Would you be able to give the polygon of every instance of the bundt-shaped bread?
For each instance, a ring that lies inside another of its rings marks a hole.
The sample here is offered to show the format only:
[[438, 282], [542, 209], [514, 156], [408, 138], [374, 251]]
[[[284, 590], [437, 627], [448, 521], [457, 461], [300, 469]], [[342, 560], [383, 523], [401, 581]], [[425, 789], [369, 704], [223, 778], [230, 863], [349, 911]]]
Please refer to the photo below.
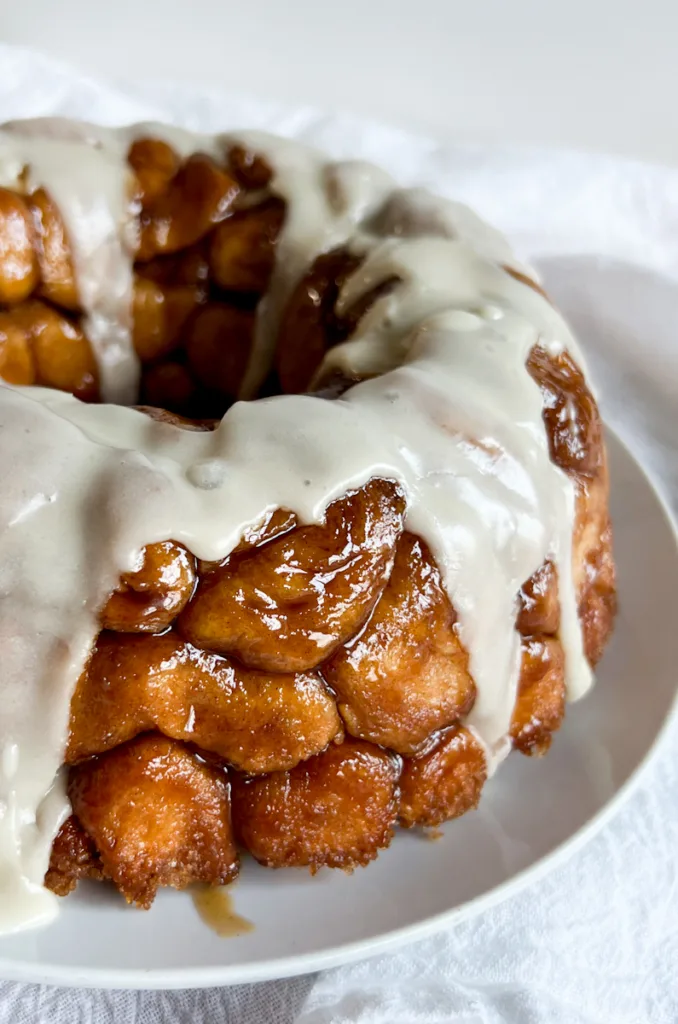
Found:
[[[148, 908], [159, 885], [226, 884], [239, 870], [236, 843], [266, 866], [353, 867], [366, 864], [391, 842], [396, 826], [436, 826], [477, 806], [487, 780], [510, 749], [543, 755], [564, 718], [566, 700], [583, 695], [612, 628], [615, 595], [605, 451], [599, 414], [574, 339], [528, 269], [515, 260], [504, 240], [462, 206], [395, 186], [385, 174], [359, 162], [332, 163], [294, 143], [249, 133], [207, 139], [155, 125], [114, 131], [59, 121], [14, 123], [0, 133], [0, 377], [0, 450], [0, 633], [13, 637], [0, 673], [3, 725], [18, 753], [0, 796], [38, 821], [38, 837], [15, 824], [13, 876], [33, 899], [39, 882], [63, 896], [83, 877], [111, 880], [129, 901]], [[30, 923], [48, 912], [27, 898], [13, 922]]]

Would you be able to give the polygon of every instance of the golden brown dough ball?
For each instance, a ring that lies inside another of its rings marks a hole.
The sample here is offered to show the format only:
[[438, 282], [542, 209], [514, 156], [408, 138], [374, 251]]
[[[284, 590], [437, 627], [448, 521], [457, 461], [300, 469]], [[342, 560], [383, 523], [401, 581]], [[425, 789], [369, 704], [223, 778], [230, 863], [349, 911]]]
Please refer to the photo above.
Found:
[[197, 312], [188, 327], [186, 335], [186, 353], [189, 367], [196, 380], [206, 388], [233, 398], [237, 396], [248, 365], [253, 338], [255, 317], [253, 312], [222, 303], [211, 302]]
[[433, 731], [449, 725], [470, 710], [475, 698], [475, 686], [468, 670], [468, 657], [458, 637], [455, 613], [443, 588], [439, 573], [430, 552], [422, 540], [406, 532], [398, 542], [394, 566], [382, 595], [365, 629], [323, 665], [323, 674], [337, 694], [340, 712], [350, 733], [405, 754], [413, 754]]
[[559, 728], [565, 713], [564, 653], [560, 641], [554, 637], [523, 637], [521, 651], [521, 665], [517, 696], [510, 729], [510, 735], [514, 746], [523, 753], [532, 755], [545, 753], [550, 746], [552, 733]]
[[6, 312], [0, 312], [0, 378], [13, 385], [34, 385], [36, 378], [36, 370], [28, 333], [16, 320], [12, 313]]
[[181, 161], [178, 155], [169, 144], [161, 140], [152, 138], [139, 138], [133, 142], [128, 153], [128, 162], [135, 174], [138, 185], [138, 196], [143, 204], [148, 205], [166, 191], [181, 165]]
[[65, 316], [43, 302], [32, 300], [14, 309], [13, 315], [26, 333], [29, 340], [35, 367], [35, 384], [68, 392], [85, 401], [95, 401], [98, 397], [98, 369], [91, 346], [81, 329]]
[[232, 796], [234, 828], [238, 839], [257, 860], [269, 867], [308, 866], [314, 872], [322, 866], [350, 869], [373, 860], [379, 851], [391, 842], [397, 809], [397, 785], [400, 768], [399, 759], [388, 752], [358, 740], [346, 740], [342, 745], [332, 745], [324, 752], [288, 772], [276, 772], [266, 776], [249, 778], [234, 775]]
[[0, 188], [0, 303], [11, 305], [22, 302], [28, 298], [39, 283], [39, 269], [31, 214], [25, 199], [16, 193], [4, 188]]
[[201, 293], [197, 288], [164, 286], [144, 277], [136, 276], [134, 282], [133, 305], [133, 341], [135, 350], [143, 364], [166, 356], [181, 345], [189, 317], [201, 300]]
[[79, 311], [80, 303], [71, 249], [66, 230], [60, 211], [47, 192], [40, 187], [28, 197], [28, 201], [32, 216], [37, 243], [37, 256], [39, 264], [41, 282], [40, 295], [69, 312]]
[[66, 760], [71, 764], [114, 747], [153, 727], [167, 736], [194, 744], [245, 771], [257, 773], [286, 769], [324, 749], [330, 741], [343, 737], [341, 725], [332, 693], [318, 674], [271, 674], [249, 671], [235, 662], [199, 651], [170, 632], [157, 636], [135, 636], [102, 632], [91, 658], [76, 687], [71, 706], [70, 731]]
[[580, 595], [579, 612], [583, 632], [584, 650], [591, 665], [595, 667], [601, 656], [611, 633], [617, 608], [616, 591], [616, 576], [612, 545], [612, 530], [609, 517], [605, 516], [605, 524], [600, 535], [599, 543], [589, 551], [586, 557]]
[[210, 251], [210, 266], [213, 279], [218, 286], [228, 290], [261, 294], [267, 289], [275, 260], [275, 247], [285, 214], [284, 204], [278, 200], [271, 200], [259, 206], [234, 214], [218, 226], [212, 235]]
[[341, 287], [352, 271], [360, 265], [360, 259], [352, 256], [344, 250], [335, 250], [318, 257], [309, 272], [301, 279], [291, 295], [281, 319], [276, 351], [277, 367], [282, 390], [287, 393], [300, 393], [306, 391], [328, 348], [345, 339], [348, 330], [336, 320], [334, 311]]
[[145, 261], [162, 254], [170, 254], [191, 246], [202, 238], [217, 224], [229, 215], [234, 201], [240, 190], [235, 180], [209, 157], [201, 154], [195, 154], [186, 160], [166, 188], [143, 205], [140, 221], [140, 234], [137, 260]]
[[181, 744], [154, 734], [146, 734], [104, 755], [71, 769], [69, 781], [69, 795], [75, 815], [95, 845], [104, 870], [129, 902], [145, 909], [150, 906], [159, 887], [166, 886], [182, 889], [194, 882], [221, 884], [231, 881], [238, 872], [238, 858], [231, 831], [228, 781], [225, 771], [208, 764]]
[[447, 820], [458, 817], [477, 806], [487, 773], [484, 751], [478, 742], [466, 728], [455, 726], [443, 732], [433, 748], [420, 757], [404, 759], [400, 785], [400, 799], [399, 820], [404, 827], [421, 826], [436, 826]]
[[357, 632], [372, 610], [391, 571], [396, 542], [402, 529], [405, 500], [401, 490], [392, 482], [377, 479], [327, 506], [324, 525], [301, 527], [254, 550], [236, 555], [201, 580], [192, 600], [182, 614], [177, 628], [195, 646], [236, 657], [249, 667], [270, 671], [304, 671], [314, 668]]
[[560, 623], [560, 611], [557, 570], [552, 562], [548, 560], [527, 580], [519, 593], [519, 606], [517, 628], [523, 635], [542, 634], [556, 634]]
[[604, 453], [601, 420], [595, 400], [581, 371], [568, 352], [564, 351], [555, 357], [538, 345], [530, 353], [527, 364], [528, 371], [540, 387], [544, 402], [543, 417], [549, 441], [551, 458], [554, 463], [567, 472], [595, 477], [603, 465]]
[[85, 832], [75, 816], [71, 815], [61, 827], [53, 843], [48, 870], [44, 882], [46, 887], [59, 896], [66, 896], [75, 889], [78, 881], [83, 878], [101, 881], [107, 877], [93, 841]]
[[136, 570], [123, 574], [119, 588], [111, 596], [102, 613], [101, 622], [103, 628], [123, 632], [160, 632], [169, 627], [191, 597], [196, 582], [195, 559], [183, 546], [170, 541], [147, 545], [139, 554], [139, 566]]

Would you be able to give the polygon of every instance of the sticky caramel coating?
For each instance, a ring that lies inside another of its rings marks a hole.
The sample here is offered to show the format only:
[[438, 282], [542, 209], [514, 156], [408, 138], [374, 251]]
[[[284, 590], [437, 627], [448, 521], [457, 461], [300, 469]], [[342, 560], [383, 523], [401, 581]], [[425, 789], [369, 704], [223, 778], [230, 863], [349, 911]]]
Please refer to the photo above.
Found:
[[247, 147], [238, 144], [231, 147], [229, 151], [229, 169], [240, 185], [247, 189], [258, 190], [266, 188], [270, 183], [273, 176], [272, 169], [263, 157]]
[[40, 292], [41, 296], [68, 311], [75, 312], [79, 310], [80, 303], [70, 245], [65, 226], [58, 208], [44, 188], [39, 188], [29, 196], [28, 200], [32, 218], [36, 240], [36, 251], [41, 281]]
[[514, 747], [527, 755], [544, 754], [550, 745], [553, 732], [559, 728], [564, 717], [566, 696], [564, 674], [564, 653], [560, 641], [553, 637], [523, 637], [521, 648], [521, 665], [517, 697], [510, 728], [510, 734]]
[[617, 608], [616, 589], [616, 577], [612, 546], [612, 528], [608, 517], [601, 532], [599, 544], [594, 548], [590, 549], [583, 564], [584, 570], [580, 591], [579, 616], [582, 624], [584, 647], [588, 659], [592, 666], [596, 665], [600, 659], [611, 633]]
[[351, 869], [375, 859], [379, 850], [390, 844], [397, 811], [397, 786], [400, 769], [399, 759], [388, 752], [359, 740], [349, 739], [287, 772], [276, 772], [264, 777], [249, 778], [233, 775], [232, 790], [234, 829], [239, 842], [261, 863], [269, 867], [308, 866], [313, 873], [323, 866]]
[[11, 305], [21, 302], [28, 298], [39, 284], [39, 267], [35, 247], [31, 214], [27, 204], [23, 197], [8, 189], [0, 188], [0, 303]]
[[584, 650], [591, 665], [596, 664], [612, 631], [616, 609], [615, 572], [612, 547], [612, 534], [608, 506], [609, 485], [604, 451], [601, 469], [595, 477], [575, 476], [576, 504], [573, 544], [573, 579], [579, 602], [579, 615], [583, 631]]
[[252, 208], [234, 214], [218, 226], [212, 235], [209, 258], [212, 278], [219, 287], [231, 291], [261, 294], [267, 289], [275, 261], [275, 248], [285, 215], [285, 207], [281, 200], [273, 199]]
[[224, 771], [209, 764], [180, 744], [161, 736], [147, 734], [70, 770], [68, 791], [74, 814], [95, 845], [104, 871], [128, 901], [147, 910], [160, 886], [182, 889], [194, 882], [224, 884], [232, 880], [238, 872], [238, 858], [231, 831], [228, 778]]
[[316, 667], [340, 645], [354, 635], [375, 606], [392, 567], [396, 542], [402, 530], [405, 499], [398, 486], [388, 481], [377, 479], [329, 505], [322, 526], [303, 526], [259, 548], [228, 559], [222, 567], [199, 582], [194, 598], [179, 618], [179, 631], [195, 646], [236, 657], [249, 667], [270, 671], [305, 671]]
[[[287, 533], [300, 524], [295, 514], [283, 509], [276, 509], [275, 511], [267, 513], [258, 524], [246, 528], [240, 541], [233, 553], [240, 553], [262, 544], [282, 534]], [[201, 563], [207, 567], [205, 571], [211, 571], [218, 570], [222, 563]]]
[[[301, 526], [288, 511], [278, 509], [249, 531], [224, 564], [200, 563], [197, 593], [195, 559], [177, 544], [150, 545], [138, 570], [125, 576], [103, 613], [104, 631], [73, 698], [68, 756], [87, 796], [82, 803], [94, 831], [86, 832], [75, 815], [65, 823], [55, 843], [47, 884], [67, 893], [80, 877], [113, 877], [129, 898], [147, 905], [157, 886], [233, 870], [232, 842], [194, 865], [212, 836], [203, 822], [192, 851], [190, 815], [204, 803], [215, 817], [226, 775], [172, 739], [190, 743], [237, 767], [233, 809], [241, 839], [263, 863], [348, 866], [369, 861], [390, 838], [397, 802], [398, 759], [371, 742], [404, 754], [399, 815], [402, 825], [434, 825], [476, 806], [485, 778], [484, 752], [458, 719], [470, 710], [475, 690], [450, 604], [426, 545], [403, 531], [404, 500], [395, 486], [383, 480], [330, 505], [324, 526]], [[273, 175], [265, 160], [245, 147], [231, 147], [226, 170], [202, 154], [185, 161], [163, 141], [148, 138], [135, 141], [128, 156], [142, 208], [133, 300], [133, 342], [142, 363], [142, 396], [148, 404], [204, 417], [222, 412], [238, 391], [252, 349], [254, 299], [268, 287], [285, 204], [265, 193]], [[44, 189], [26, 197], [0, 189], [0, 302], [12, 308], [0, 313], [0, 376], [14, 383], [57, 386], [90, 400], [99, 394], [93, 354], [79, 327], [35, 295], [73, 313], [81, 310], [64, 222]], [[601, 425], [595, 402], [573, 358], [535, 348], [527, 367], [544, 394], [544, 417], [553, 461], [573, 479], [577, 498], [572, 564], [587, 657], [595, 664], [611, 630], [615, 607], [614, 578]], [[517, 594], [517, 627], [523, 637], [521, 673], [511, 729], [512, 744], [524, 753], [543, 753], [564, 715], [564, 689], [557, 571], [548, 560]], [[292, 294], [280, 325], [276, 365], [283, 392], [306, 391], [328, 349], [345, 340], [374, 300], [395, 282], [387, 281], [340, 318], [334, 309], [341, 287], [361, 259], [339, 249], [320, 256]], [[155, 408], [148, 414], [191, 430], [207, 428]], [[172, 625], [182, 610], [179, 634], [132, 636], [132, 632], [158, 633]], [[91, 835], [112, 844], [104, 864]], [[343, 379], [326, 391], [329, 398], [354, 383]], [[324, 677], [335, 692], [349, 737], [345, 742], [336, 703]], [[156, 769], [146, 744], [160, 744]], [[192, 813], [192, 788], [201, 795]], [[125, 799], [141, 804], [128, 813]], [[175, 780], [188, 780], [180, 796]]]
[[422, 826], [433, 827], [464, 814], [477, 806], [486, 777], [486, 761], [482, 747], [465, 727], [454, 726], [443, 731], [432, 749], [415, 758], [404, 758], [400, 784], [399, 823], [405, 827]]
[[516, 626], [519, 632], [524, 635], [541, 634], [556, 634], [560, 623], [560, 611], [557, 570], [551, 561], [547, 560], [526, 582], [519, 593], [519, 608]]
[[85, 401], [95, 401], [98, 397], [98, 369], [90, 344], [80, 328], [54, 308], [41, 301], [31, 300], [14, 308], [11, 313], [14, 324], [24, 332], [32, 354], [35, 376], [33, 383], [72, 393], [78, 398]]
[[207, 156], [195, 153], [185, 161], [166, 187], [147, 202], [142, 202], [139, 245], [136, 257], [142, 262], [162, 254], [170, 254], [193, 245], [230, 214], [233, 203], [240, 190], [234, 178]]
[[135, 140], [130, 147], [127, 157], [128, 162], [135, 175], [137, 184], [137, 198], [147, 206], [167, 191], [173, 179], [180, 169], [181, 163], [180, 157], [168, 143], [156, 138], [143, 137]]
[[119, 588], [112, 594], [102, 613], [101, 622], [103, 628], [123, 632], [161, 632], [169, 627], [188, 602], [194, 590], [196, 579], [196, 559], [183, 546], [171, 541], [165, 541], [146, 546], [139, 554], [137, 568], [133, 571], [123, 574]]
[[145, 731], [155, 729], [169, 737], [190, 742], [247, 772], [260, 773], [290, 768], [342, 737], [342, 727], [333, 696], [320, 676], [314, 673], [274, 675], [247, 670], [235, 662], [195, 649], [171, 632], [159, 636], [145, 637], [102, 632], [92, 656], [77, 685], [71, 704], [70, 732], [66, 756], [67, 763], [74, 763], [113, 748]]
[[323, 667], [323, 675], [337, 694], [339, 710], [350, 734], [406, 754], [414, 753], [432, 732], [447, 726], [470, 711], [475, 698], [475, 686], [468, 670], [468, 656], [459, 639], [454, 611], [443, 588], [439, 573], [428, 547], [418, 538], [406, 532], [399, 540], [393, 569], [383, 593], [365, 629], [353, 640], [338, 650]]
[[223, 302], [211, 302], [199, 311], [192, 320], [186, 334], [186, 354], [189, 368], [194, 379], [206, 389], [216, 390], [235, 399], [237, 395], [248, 364], [254, 331], [255, 316], [253, 311], [241, 309]]
[[8, 383], [15, 385], [33, 385], [36, 380], [36, 369], [28, 333], [14, 319], [12, 313], [6, 312], [0, 312], [0, 377]]
[[306, 391], [327, 350], [348, 337], [348, 327], [335, 315], [335, 307], [342, 285], [360, 264], [360, 259], [340, 249], [319, 256], [309, 271], [300, 281], [293, 291], [281, 318], [276, 353], [278, 373], [282, 390], [287, 393], [300, 393]]
[[107, 877], [93, 841], [85, 832], [75, 816], [71, 815], [61, 827], [53, 843], [48, 870], [44, 882], [45, 886], [59, 896], [66, 896], [75, 889], [78, 881], [84, 878], [100, 881]]
[[135, 351], [143, 364], [165, 357], [181, 345], [189, 318], [201, 301], [201, 290], [195, 287], [163, 285], [147, 278], [136, 275], [134, 283], [133, 300], [133, 342]]
[[553, 357], [538, 345], [531, 350], [527, 365], [527, 369], [540, 388], [543, 398], [543, 417], [549, 441], [551, 458], [554, 463], [565, 471], [594, 478], [601, 469], [604, 456], [601, 421], [596, 403], [581, 371], [567, 351]]

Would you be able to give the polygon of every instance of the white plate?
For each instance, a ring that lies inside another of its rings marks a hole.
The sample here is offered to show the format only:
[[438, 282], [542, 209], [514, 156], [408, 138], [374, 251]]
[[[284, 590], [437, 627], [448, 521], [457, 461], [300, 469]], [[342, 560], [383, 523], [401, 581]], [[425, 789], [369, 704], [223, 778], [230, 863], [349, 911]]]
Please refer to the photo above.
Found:
[[268, 871], [248, 861], [233, 891], [235, 910], [254, 924], [254, 931], [236, 938], [220, 939], [201, 922], [188, 895], [163, 891], [148, 914], [128, 909], [109, 886], [86, 884], [64, 902], [60, 917], [50, 928], [0, 940], [0, 976], [18, 980], [104, 987], [180, 988], [259, 980], [310, 971], [374, 954], [467, 917], [512, 894], [568, 856], [608, 820], [638, 778], [638, 771], [667, 723], [674, 702], [678, 648], [673, 609], [678, 579], [678, 551], [671, 519], [641, 469], [618, 440], [610, 436], [612, 503], [620, 592], [620, 610], [614, 638], [599, 670], [597, 687], [588, 698], [568, 710], [567, 720], [546, 759], [536, 761], [514, 754], [484, 792], [479, 810], [447, 825], [436, 843], [402, 831], [375, 864], [350, 876], [328, 870], [312, 878], [302, 871]]

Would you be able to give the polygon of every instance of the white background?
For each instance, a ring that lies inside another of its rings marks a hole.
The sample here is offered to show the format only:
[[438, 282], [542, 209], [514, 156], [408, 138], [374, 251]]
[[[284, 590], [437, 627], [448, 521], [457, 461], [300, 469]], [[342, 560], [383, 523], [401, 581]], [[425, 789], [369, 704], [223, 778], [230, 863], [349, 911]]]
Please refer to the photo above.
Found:
[[678, 0], [236, 0], [0, 0], [0, 39], [37, 47], [91, 72], [128, 78], [166, 77], [241, 89], [271, 97], [345, 109], [452, 138], [526, 141], [598, 149], [678, 163]]

